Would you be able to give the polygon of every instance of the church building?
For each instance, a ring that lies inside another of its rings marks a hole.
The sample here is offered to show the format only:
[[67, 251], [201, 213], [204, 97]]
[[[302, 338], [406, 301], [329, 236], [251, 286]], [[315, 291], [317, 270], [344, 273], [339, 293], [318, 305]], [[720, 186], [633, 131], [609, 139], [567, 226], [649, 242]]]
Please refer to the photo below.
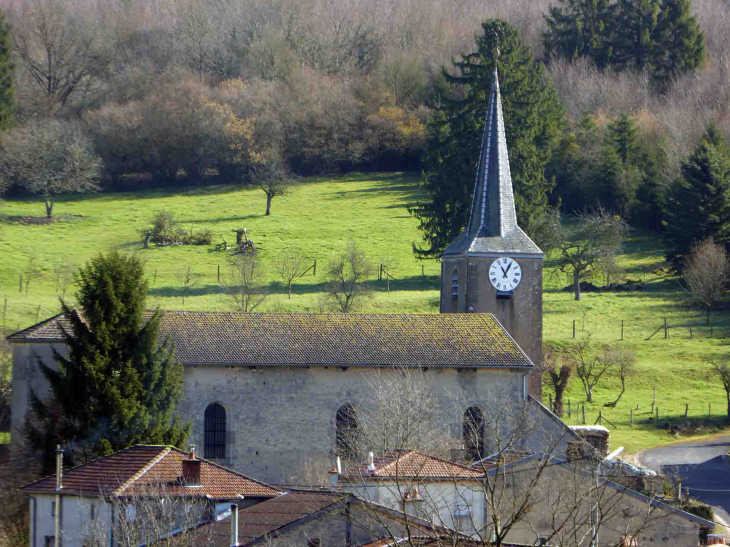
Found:
[[[543, 253], [517, 225], [498, 79], [495, 73], [482, 144], [469, 227], [443, 252], [440, 314], [239, 314], [216, 312], [165, 311], [161, 321], [161, 335], [174, 341], [184, 372], [184, 398], [178, 410], [182, 417], [193, 421], [193, 435], [189, 442], [197, 444], [203, 457], [269, 483], [280, 483], [300, 474], [307, 465], [329, 465], [348, 450], [345, 432], [359, 428], [360, 411], [373, 401], [373, 372], [398, 367], [419, 368], [442, 401], [434, 425], [473, 450], [464, 434], [466, 421], [478, 422], [495, 398], [530, 404], [544, 434], [575, 441], [574, 434], [541, 403], [542, 285]], [[13, 450], [22, 450], [22, 426], [27, 414], [31, 389], [40, 395], [49, 389], [37, 364], [38, 357], [52, 366], [52, 347], [62, 350], [65, 318], [59, 315], [10, 336], [13, 352]], [[456, 391], [464, 398], [464, 409], [457, 411], [445, 400]]]

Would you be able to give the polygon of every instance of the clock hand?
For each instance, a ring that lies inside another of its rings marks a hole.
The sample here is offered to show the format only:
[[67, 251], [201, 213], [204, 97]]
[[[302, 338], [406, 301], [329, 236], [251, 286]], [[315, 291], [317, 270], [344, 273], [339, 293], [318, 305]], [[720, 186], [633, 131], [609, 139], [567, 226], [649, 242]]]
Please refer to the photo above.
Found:
[[507, 278], [507, 270], [505, 270], [500, 264], [500, 268], [503, 274], [503, 278]]

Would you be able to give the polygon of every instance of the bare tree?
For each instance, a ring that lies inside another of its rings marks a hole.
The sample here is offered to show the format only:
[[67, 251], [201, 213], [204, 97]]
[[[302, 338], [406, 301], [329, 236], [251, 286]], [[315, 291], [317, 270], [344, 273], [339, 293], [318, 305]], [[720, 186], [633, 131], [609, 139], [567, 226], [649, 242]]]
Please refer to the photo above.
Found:
[[56, 278], [56, 295], [62, 299], [64, 298], [69, 286], [74, 282], [76, 272], [78, 268], [74, 263], [66, 261], [61, 261], [56, 264], [52, 270]]
[[28, 261], [24, 269], [22, 274], [25, 285], [25, 294], [27, 298], [29, 291], [29, 287], [32, 282], [42, 277], [43, 273], [37, 256], [31, 256]]
[[730, 421], [730, 361], [726, 358], [718, 357], [710, 359], [707, 361], [710, 366], [713, 373], [721, 381], [726, 392], [728, 417]]
[[593, 390], [605, 373], [611, 368], [611, 364], [606, 362], [598, 355], [592, 355], [591, 336], [589, 332], [583, 339], [576, 343], [566, 347], [566, 356], [576, 375], [581, 380], [586, 396], [586, 402], [593, 402]]
[[235, 256], [231, 264], [229, 275], [222, 283], [225, 292], [229, 297], [230, 304], [238, 312], [253, 312], [264, 302], [268, 294], [261, 281], [266, 275], [259, 260], [255, 255], [247, 254], [240, 254]]
[[47, 217], [52, 218], [53, 208], [57, 197], [63, 194], [98, 190], [97, 182], [102, 164], [80, 124], [55, 120], [43, 120], [29, 123], [9, 132], [5, 137], [2, 144], [2, 165], [5, 176], [24, 186], [31, 192], [44, 197]]
[[328, 265], [325, 273], [326, 281], [323, 288], [324, 292], [328, 295], [342, 313], [348, 313], [362, 306], [363, 302], [372, 295], [372, 289], [366, 281], [373, 275], [374, 269], [373, 265], [354, 241], [350, 241], [342, 253], [332, 258]]
[[635, 373], [636, 353], [617, 344], [604, 349], [603, 353], [601, 357], [602, 362], [615, 369], [619, 376], [622, 386], [621, 391], [615, 401], [607, 403], [603, 406], [611, 407], [615, 407], [622, 397], [625, 392], [625, 385], [627, 378]]
[[189, 265], [188, 267], [175, 273], [175, 276], [181, 288], [182, 300], [182, 304], [185, 305], [185, 298], [189, 291], [199, 285], [200, 278], [200, 274], [194, 271], [191, 271], [191, 267]]
[[551, 349], [547, 349], [544, 353], [545, 370], [547, 371], [555, 392], [555, 398], [552, 410], [559, 417], [563, 417], [563, 404], [564, 394], [568, 386], [572, 371], [570, 366], [564, 364], [558, 368], [558, 359], [563, 357], [559, 353]]
[[284, 196], [290, 193], [292, 188], [296, 181], [295, 177], [288, 171], [283, 159], [278, 155], [274, 155], [265, 161], [252, 167], [250, 178], [252, 184], [262, 189], [266, 196], [266, 216], [271, 215], [271, 205], [272, 201], [275, 197]]
[[6, 339], [6, 334], [3, 328], [0, 332], [1, 337], [0, 340], [0, 432], [9, 431], [11, 426], [12, 366], [12, 353], [9, 344]]
[[276, 269], [282, 279], [287, 286], [288, 294], [288, 298], [291, 299], [292, 284], [295, 279], [302, 276], [306, 268], [305, 258], [301, 252], [297, 251], [293, 251], [285, 254], [275, 262]]
[[629, 228], [620, 217], [598, 207], [595, 211], [578, 214], [575, 223], [564, 223], [558, 210], [554, 209], [548, 212], [536, 225], [535, 232], [536, 240], [545, 252], [557, 254], [557, 264], [561, 271], [571, 274], [575, 300], [581, 300], [580, 280], [600, 269], [608, 267], [615, 262], [615, 257], [622, 247], [622, 241]]
[[695, 302], [705, 308], [707, 316], [707, 325], [710, 326], [710, 312], [715, 303], [721, 299], [724, 294], [730, 273], [730, 259], [724, 247], [709, 239], [697, 244], [692, 248], [684, 269], [684, 278], [687, 285], [687, 289]]
[[65, 106], [71, 98], [87, 96], [99, 90], [103, 74], [111, 60], [110, 50], [102, 44], [100, 27], [89, 20], [84, 20], [82, 12], [75, 10], [62, 0], [33, 0], [22, 14], [19, 24], [14, 26], [12, 37], [14, 50], [20, 69], [25, 71], [36, 94], [40, 96], [43, 115], [50, 117]]

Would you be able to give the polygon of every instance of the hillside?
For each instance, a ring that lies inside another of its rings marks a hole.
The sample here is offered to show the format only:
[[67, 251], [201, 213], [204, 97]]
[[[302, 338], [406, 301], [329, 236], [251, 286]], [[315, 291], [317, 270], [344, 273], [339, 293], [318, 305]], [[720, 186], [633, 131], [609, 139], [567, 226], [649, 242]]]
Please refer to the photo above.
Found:
[[[259, 190], [243, 190], [232, 185], [168, 192], [90, 195], [57, 203], [55, 215], [67, 217], [51, 225], [25, 225], [15, 222], [0, 223], [0, 300], [8, 299], [4, 321], [8, 330], [22, 328], [57, 311], [57, 267], [82, 264], [94, 254], [114, 248], [139, 254], [144, 258], [150, 282], [149, 305], [165, 309], [222, 310], [230, 307], [217, 277], [227, 275], [227, 253], [209, 251], [212, 246], [185, 246], [143, 249], [139, 233], [159, 210], [173, 212], [184, 229], [213, 229], [216, 240], [236, 241], [232, 229], [247, 228], [267, 269], [270, 295], [261, 311], [320, 311], [323, 265], [350, 240], [356, 240], [373, 262], [389, 261], [392, 280], [389, 293], [383, 280], [364, 311], [379, 312], [438, 313], [439, 263], [415, 261], [410, 245], [421, 240], [414, 221], [405, 208], [420, 198], [416, 177], [402, 174], [354, 175], [325, 179], [307, 179], [289, 196], [274, 199], [271, 216], [264, 217], [265, 195]], [[711, 401], [714, 424], [722, 424], [727, 406], [722, 386], [710, 376], [702, 356], [723, 354], [730, 331], [730, 312], [718, 312], [713, 318], [712, 340], [709, 328], [702, 327], [703, 312], [691, 308], [677, 281], [663, 271], [663, 253], [654, 234], [633, 231], [620, 261], [626, 278], [645, 281], [646, 291], [584, 294], [582, 302], [574, 302], [572, 293], [559, 290], [567, 283], [563, 275], [548, 267], [545, 279], [544, 324], [545, 342], [559, 345], [572, 343], [574, 319], [579, 333], [591, 332], [596, 348], [619, 341], [624, 320], [624, 344], [638, 352], [637, 375], [628, 381], [627, 392], [616, 409], [604, 409], [603, 404], [616, 398], [619, 380], [609, 375], [595, 390], [596, 403], [586, 407], [587, 422], [595, 423], [599, 411], [619, 428], [612, 428], [613, 446], [625, 445], [630, 452], [673, 439], [666, 430], [647, 423], [655, 386], [660, 419], [683, 416], [688, 403], [690, 421], [705, 421]], [[318, 265], [316, 276], [311, 273], [295, 282], [291, 301], [273, 266], [276, 259], [291, 250], [300, 250]], [[2, 213], [8, 216], [41, 216], [44, 206], [37, 200], [6, 201]], [[201, 275], [182, 305], [180, 275], [188, 269]], [[33, 262], [42, 276], [31, 280], [27, 295], [19, 290], [19, 277]], [[575, 410], [568, 423], [577, 423], [575, 405], [585, 400], [578, 378], [574, 378], [568, 395]], [[670, 327], [668, 340], [662, 331], [645, 341], [666, 319]], [[636, 407], [634, 427], [629, 426], [629, 409]], [[693, 321], [692, 340], [686, 326]]]

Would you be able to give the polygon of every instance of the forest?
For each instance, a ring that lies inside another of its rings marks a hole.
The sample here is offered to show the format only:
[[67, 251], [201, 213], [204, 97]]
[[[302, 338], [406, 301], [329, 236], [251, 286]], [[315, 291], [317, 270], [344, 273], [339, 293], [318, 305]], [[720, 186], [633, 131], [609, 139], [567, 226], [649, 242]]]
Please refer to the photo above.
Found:
[[[520, 224], [531, 234], [551, 206], [569, 214], [601, 206], [633, 225], [664, 232], [681, 256], [692, 242], [711, 238], [725, 244], [725, 224], [730, 218], [730, 153], [724, 138], [730, 129], [730, 62], [726, 53], [730, 34], [727, 0], [295, 0], [111, 0], [4, 0], [0, 57], [0, 114], [4, 195], [40, 194], [51, 218], [56, 195], [89, 190], [137, 190], [219, 183], [249, 184], [261, 170], [293, 176], [358, 171], [420, 171], [427, 199], [410, 210], [419, 220], [426, 244], [415, 248], [418, 257], [435, 257], [465, 224], [493, 67], [499, 70]], [[688, 207], [687, 194], [698, 204]]]

